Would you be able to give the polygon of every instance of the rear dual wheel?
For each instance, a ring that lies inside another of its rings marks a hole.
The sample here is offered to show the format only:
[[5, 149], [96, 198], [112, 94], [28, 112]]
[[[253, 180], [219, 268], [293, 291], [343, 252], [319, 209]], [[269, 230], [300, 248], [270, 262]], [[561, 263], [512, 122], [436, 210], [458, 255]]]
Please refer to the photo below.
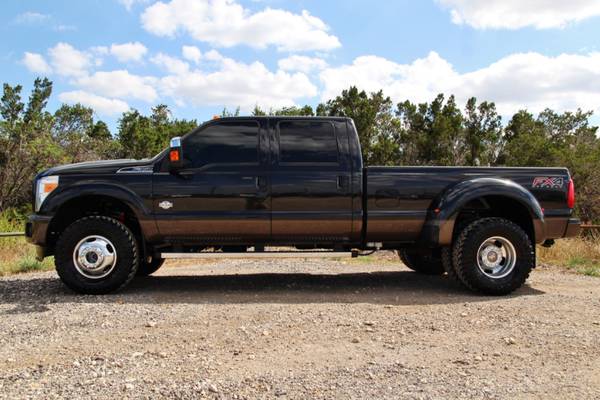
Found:
[[153, 258], [149, 261], [141, 261], [137, 271], [136, 276], [148, 276], [152, 274], [158, 270], [164, 264], [165, 260], [161, 258]]
[[[451, 254], [445, 252], [446, 261], [446, 269], [451, 271], [449, 275], [456, 277], [460, 283], [471, 290], [490, 295], [504, 295], [512, 292], [524, 284], [535, 265], [535, 250], [529, 235], [520, 227], [511, 221], [500, 218], [484, 218], [475, 221], [465, 227], [455, 239]], [[449, 256], [451, 255], [451, 265], [447, 265]]]
[[528, 234], [520, 227], [511, 221], [501, 218], [483, 218], [471, 222], [462, 228], [454, 239], [452, 246], [439, 249], [435, 249], [428, 253], [421, 253], [414, 250], [404, 249], [399, 251], [399, 255], [403, 263], [409, 268], [420, 273], [430, 275], [441, 275], [447, 273], [450, 278], [471, 290], [490, 295], [504, 295], [512, 292], [524, 284], [535, 265], [535, 257], [534, 246]]
[[416, 272], [426, 275], [442, 275], [444, 272], [440, 251], [435, 249], [427, 253], [419, 253], [419, 252], [406, 249], [400, 249], [398, 253], [401, 260], [406, 266]]

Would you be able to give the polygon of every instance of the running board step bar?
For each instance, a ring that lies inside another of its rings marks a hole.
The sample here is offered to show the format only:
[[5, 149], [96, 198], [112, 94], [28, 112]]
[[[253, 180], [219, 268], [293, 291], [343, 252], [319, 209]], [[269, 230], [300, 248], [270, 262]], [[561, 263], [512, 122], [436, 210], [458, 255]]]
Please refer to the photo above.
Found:
[[358, 257], [359, 253], [356, 251], [347, 252], [325, 251], [315, 251], [311, 252], [299, 251], [293, 252], [211, 252], [189, 253], [160, 253], [157, 257], [167, 259], [240, 259], [263, 258], [351, 258]]

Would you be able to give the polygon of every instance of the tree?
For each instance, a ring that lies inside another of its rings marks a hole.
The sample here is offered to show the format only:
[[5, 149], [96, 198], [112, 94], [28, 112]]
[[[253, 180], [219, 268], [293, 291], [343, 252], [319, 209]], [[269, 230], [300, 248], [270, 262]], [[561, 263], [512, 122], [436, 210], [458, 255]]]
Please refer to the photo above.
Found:
[[301, 107], [293, 106], [289, 107], [285, 107], [271, 112], [272, 115], [281, 116], [313, 116], [314, 114], [312, 107], [308, 105]]
[[456, 104], [454, 96], [450, 96], [446, 102], [443, 94], [439, 94], [431, 103], [423, 103], [416, 105], [407, 100], [397, 105], [396, 114], [401, 121], [401, 128], [400, 139], [402, 150], [402, 163], [416, 165], [461, 165], [464, 161], [460, 148], [463, 139], [462, 114]]
[[119, 144], [113, 139], [107, 126], [103, 121], [94, 121], [94, 110], [79, 104], [72, 105], [62, 104], [54, 114], [51, 131], [54, 140], [63, 148], [65, 161], [69, 163], [113, 157], [118, 151]]
[[31, 94], [24, 114], [23, 121], [28, 129], [29, 134], [34, 134], [33, 132], [36, 130], [42, 129], [49, 124], [51, 117], [50, 113], [44, 111], [52, 92], [52, 82], [45, 78], [36, 78], [34, 82], [34, 87]]
[[465, 110], [464, 126], [465, 130], [464, 135], [464, 148], [466, 155], [466, 165], [489, 165], [495, 162], [500, 152], [500, 141], [502, 130], [501, 117], [497, 114], [495, 104], [487, 102], [481, 102], [478, 107], [476, 98], [472, 97], [467, 102]]
[[0, 103], [0, 114], [3, 118], [0, 122], [0, 212], [10, 207], [18, 207], [28, 203], [32, 177], [41, 169], [46, 167], [47, 163], [60, 159], [60, 148], [52, 143], [50, 132], [52, 116], [44, 110], [52, 90], [52, 83], [46, 79], [37, 78], [26, 107], [21, 98], [22, 87], [18, 85], [13, 87], [8, 84], [3, 84], [3, 93]]
[[107, 124], [102, 121], [97, 121], [94, 125], [89, 133], [89, 135], [92, 139], [103, 140], [111, 140], [112, 136], [108, 127]]
[[131, 110], [124, 113], [119, 121], [118, 134], [118, 139], [122, 149], [122, 156], [130, 158], [139, 158], [137, 159], [152, 157], [167, 147], [170, 139], [176, 136], [182, 136], [195, 128], [197, 124], [195, 120], [191, 121], [172, 119], [170, 111], [166, 105], [158, 105], [152, 109], [152, 113], [150, 117], [143, 116], [136, 110]]
[[392, 103], [391, 99], [383, 95], [382, 91], [368, 94], [364, 91], [360, 91], [355, 87], [351, 87], [347, 90], [344, 90], [340, 96], [321, 105], [317, 109], [317, 115], [344, 116], [352, 118], [359, 136], [364, 162], [371, 164], [380, 164], [393, 159], [392, 154], [398, 153], [397, 133], [394, 129], [398, 126], [393, 121], [393, 117], [391, 113]]
[[225, 107], [222, 111], [220, 117], [238, 117], [240, 114], [240, 107], [238, 107], [233, 111], [234, 112], [230, 111]]
[[22, 86], [20, 85], [13, 87], [6, 83], [3, 84], [3, 94], [0, 105], [0, 114], [3, 120], [5, 130], [14, 130], [19, 119], [24, 109], [24, 104], [22, 103], [21, 96]]
[[251, 115], [256, 116], [265, 116], [269, 115], [280, 116], [314, 116], [313, 108], [308, 105], [301, 107], [296, 106], [284, 107], [279, 109], [275, 109], [271, 108], [268, 112], [263, 110], [257, 104], [252, 111]]
[[260, 106], [256, 105], [255, 106], [252, 112], [251, 113], [252, 116], [266, 116], [267, 114], [265, 111], [260, 108]]

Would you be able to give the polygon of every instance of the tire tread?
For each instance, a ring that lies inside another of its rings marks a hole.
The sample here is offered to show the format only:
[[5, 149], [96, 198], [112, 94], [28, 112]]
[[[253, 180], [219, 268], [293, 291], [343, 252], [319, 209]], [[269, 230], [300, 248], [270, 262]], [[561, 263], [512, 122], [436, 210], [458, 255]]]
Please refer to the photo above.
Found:
[[[68, 226], [60, 236], [57, 242], [55, 256], [55, 265], [58, 275], [65, 284], [77, 292], [91, 294], [102, 294], [123, 289], [135, 277], [138, 267], [139, 262], [138, 245], [133, 233], [123, 224], [116, 219], [100, 215], [94, 215], [81, 218]], [[83, 287], [74, 285], [68, 275], [76, 272], [70, 271], [67, 267], [72, 256], [71, 250], [65, 248], [68, 244], [70, 238], [74, 235], [77, 237], [79, 231], [84, 228], [88, 224], [97, 224], [98, 222], [107, 223], [118, 229], [123, 234], [127, 241], [132, 252], [132, 264], [128, 267], [129, 271], [126, 277], [117, 287], [107, 286], [93, 286]]]
[[[453, 263], [457, 276], [465, 287], [473, 291], [491, 295], [501, 295], [510, 293], [525, 283], [529, 276], [531, 271], [535, 264], [535, 252], [530, 239], [523, 229], [511, 221], [501, 218], [493, 217], [476, 220], [463, 229], [456, 239], [453, 248]], [[527, 265], [518, 272], [516, 280], [507, 280], [493, 288], [489, 287], [483, 287], [476, 282], [469, 274], [469, 260], [464, 260], [466, 247], [471, 244], [471, 239], [481, 230], [490, 226], [488, 225], [494, 225], [512, 230], [516, 234], [520, 236], [520, 240], [527, 248], [526, 253], [526, 257], [530, 259], [529, 265]]]

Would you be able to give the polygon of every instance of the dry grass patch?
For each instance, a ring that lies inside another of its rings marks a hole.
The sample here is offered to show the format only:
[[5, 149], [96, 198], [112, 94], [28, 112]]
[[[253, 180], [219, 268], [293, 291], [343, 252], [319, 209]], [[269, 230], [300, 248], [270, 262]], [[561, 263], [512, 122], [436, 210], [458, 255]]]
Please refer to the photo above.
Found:
[[581, 237], [579, 238], [572, 238], [557, 240], [554, 246], [548, 248], [538, 247], [538, 252], [539, 262], [551, 265], [562, 266], [579, 273], [590, 276], [600, 277], [600, 241]]
[[[42, 262], [35, 260], [35, 250], [33, 246], [27, 243], [24, 237], [5, 237], [0, 239], [0, 276], [18, 273], [51, 269], [54, 267], [53, 262], [53, 258], [47, 258]], [[14, 232], [23, 231], [24, 228], [22, 223], [9, 219], [4, 216], [0, 216], [0, 232]]]

